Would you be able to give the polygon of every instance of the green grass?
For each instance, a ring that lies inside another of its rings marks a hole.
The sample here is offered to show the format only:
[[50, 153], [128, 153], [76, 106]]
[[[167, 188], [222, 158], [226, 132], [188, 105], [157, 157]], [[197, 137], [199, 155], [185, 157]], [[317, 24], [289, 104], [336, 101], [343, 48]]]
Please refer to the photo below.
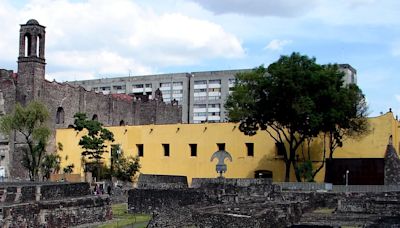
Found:
[[131, 227], [133, 227], [137, 228], [146, 227], [147, 224], [150, 219], [150, 215], [140, 214], [129, 214], [127, 211], [127, 204], [116, 204], [112, 205], [113, 216], [113, 220], [106, 224], [97, 227], [102, 228], [111, 228], [124, 227], [130, 225], [135, 225]]

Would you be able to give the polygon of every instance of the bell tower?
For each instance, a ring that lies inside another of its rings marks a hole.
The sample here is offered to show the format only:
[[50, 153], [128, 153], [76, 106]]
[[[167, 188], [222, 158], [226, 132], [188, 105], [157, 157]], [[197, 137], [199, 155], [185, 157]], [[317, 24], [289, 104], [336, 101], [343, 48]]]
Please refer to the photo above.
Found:
[[41, 86], [44, 80], [45, 76], [45, 27], [41, 25], [34, 19], [30, 19], [26, 24], [22, 24], [20, 30], [19, 46], [18, 69], [18, 100], [23, 104], [40, 96]]

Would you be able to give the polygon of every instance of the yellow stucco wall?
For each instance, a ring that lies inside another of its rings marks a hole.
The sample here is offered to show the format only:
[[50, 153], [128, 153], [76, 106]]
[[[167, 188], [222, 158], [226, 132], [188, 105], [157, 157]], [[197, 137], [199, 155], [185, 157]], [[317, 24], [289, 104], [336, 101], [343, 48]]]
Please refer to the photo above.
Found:
[[[191, 183], [191, 178], [202, 177], [216, 177], [215, 165], [217, 161], [210, 162], [211, 155], [218, 150], [217, 143], [225, 143], [226, 149], [232, 156], [233, 162], [226, 161], [228, 168], [225, 177], [246, 178], [254, 177], [254, 170], [272, 170], [274, 181], [284, 181], [284, 164], [281, 158], [276, 155], [275, 141], [264, 132], [260, 132], [254, 136], [246, 136], [238, 130], [238, 125], [231, 123], [208, 123], [204, 124], [182, 124], [108, 127], [115, 134], [115, 144], [120, 144], [125, 155], [137, 156], [137, 144], [144, 144], [144, 156], [140, 158], [141, 168], [140, 173], [155, 174], [186, 175]], [[333, 158], [383, 158], [389, 136], [393, 134], [395, 147], [399, 152], [399, 122], [394, 119], [390, 112], [382, 116], [369, 119], [371, 126], [370, 134], [360, 140], [347, 140], [343, 148], [338, 148]], [[82, 134], [78, 134], [72, 129], [57, 129], [56, 140], [63, 144], [63, 151], [58, 152], [62, 158], [62, 167], [72, 163], [75, 165], [74, 173], [82, 173], [81, 162], [81, 148], [77, 145]], [[254, 143], [254, 156], [247, 156], [247, 151], [245, 143]], [[197, 157], [191, 157], [189, 144], [197, 144]], [[170, 157], [164, 156], [162, 144], [170, 144]], [[322, 149], [322, 141], [315, 141], [313, 145], [313, 153]], [[315, 179], [322, 182], [324, 178], [324, 170], [323, 169]], [[110, 162], [110, 153], [104, 154], [106, 164]], [[318, 155], [312, 158], [318, 160]], [[291, 180], [296, 180], [292, 174]], [[67, 155], [68, 159], [64, 160]]]

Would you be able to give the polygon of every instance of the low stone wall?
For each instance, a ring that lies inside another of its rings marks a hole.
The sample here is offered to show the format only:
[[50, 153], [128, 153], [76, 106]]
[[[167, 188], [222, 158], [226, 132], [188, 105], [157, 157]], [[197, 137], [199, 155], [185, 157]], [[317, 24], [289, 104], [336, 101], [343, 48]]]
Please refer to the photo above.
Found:
[[51, 200], [62, 199], [72, 197], [78, 197], [83, 196], [90, 195], [90, 191], [89, 184], [85, 182], [77, 183], [35, 183], [30, 182], [26, 183], [0, 183], [0, 202], [11, 203], [20, 203], [33, 201], [46, 200]]
[[112, 219], [112, 212], [110, 200], [108, 195], [98, 196], [91, 195], [90, 188], [88, 183], [41, 183], [27, 182], [29, 183], [0, 183], [0, 227], [67, 227], [90, 223], [101, 222]]
[[343, 213], [355, 213], [378, 214], [384, 216], [400, 216], [400, 192], [392, 192], [390, 193], [366, 193], [352, 194], [347, 197], [344, 197], [338, 200], [338, 204], [337, 211]]
[[214, 201], [203, 192], [192, 189], [133, 189], [129, 191], [128, 202], [128, 209], [130, 213], [144, 213], [151, 214], [157, 212], [172, 210], [185, 206], [200, 203], [217, 203]]
[[188, 188], [187, 176], [181, 176], [163, 175], [141, 174], [139, 177], [138, 181], [138, 185], [137, 187], [141, 189], [177, 189]]
[[112, 213], [110, 201], [108, 197], [92, 196], [87, 197], [49, 201], [45, 201], [17, 204], [9, 205], [1, 207], [0, 222], [0, 227], [67, 227], [90, 223], [103, 222], [112, 219]]

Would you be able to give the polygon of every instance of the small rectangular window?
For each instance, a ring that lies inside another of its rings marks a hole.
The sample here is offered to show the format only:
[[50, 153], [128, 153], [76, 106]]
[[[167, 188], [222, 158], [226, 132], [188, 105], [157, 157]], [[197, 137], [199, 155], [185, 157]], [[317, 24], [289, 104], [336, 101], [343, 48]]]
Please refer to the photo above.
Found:
[[144, 155], [144, 148], [143, 144], [136, 144], [137, 148], [137, 153], [139, 157], [143, 157]]
[[225, 150], [225, 143], [217, 143], [218, 149], [219, 150]]
[[285, 151], [285, 147], [283, 143], [276, 143], [277, 152], [277, 156], [284, 156]]
[[189, 144], [191, 153], [191, 157], [196, 157], [197, 155], [197, 144]]
[[167, 144], [162, 144], [164, 151], [164, 156], [170, 156], [170, 147], [169, 146], [171, 145]]
[[247, 151], [247, 156], [251, 156], [252, 158], [254, 155], [254, 143], [246, 143]]

